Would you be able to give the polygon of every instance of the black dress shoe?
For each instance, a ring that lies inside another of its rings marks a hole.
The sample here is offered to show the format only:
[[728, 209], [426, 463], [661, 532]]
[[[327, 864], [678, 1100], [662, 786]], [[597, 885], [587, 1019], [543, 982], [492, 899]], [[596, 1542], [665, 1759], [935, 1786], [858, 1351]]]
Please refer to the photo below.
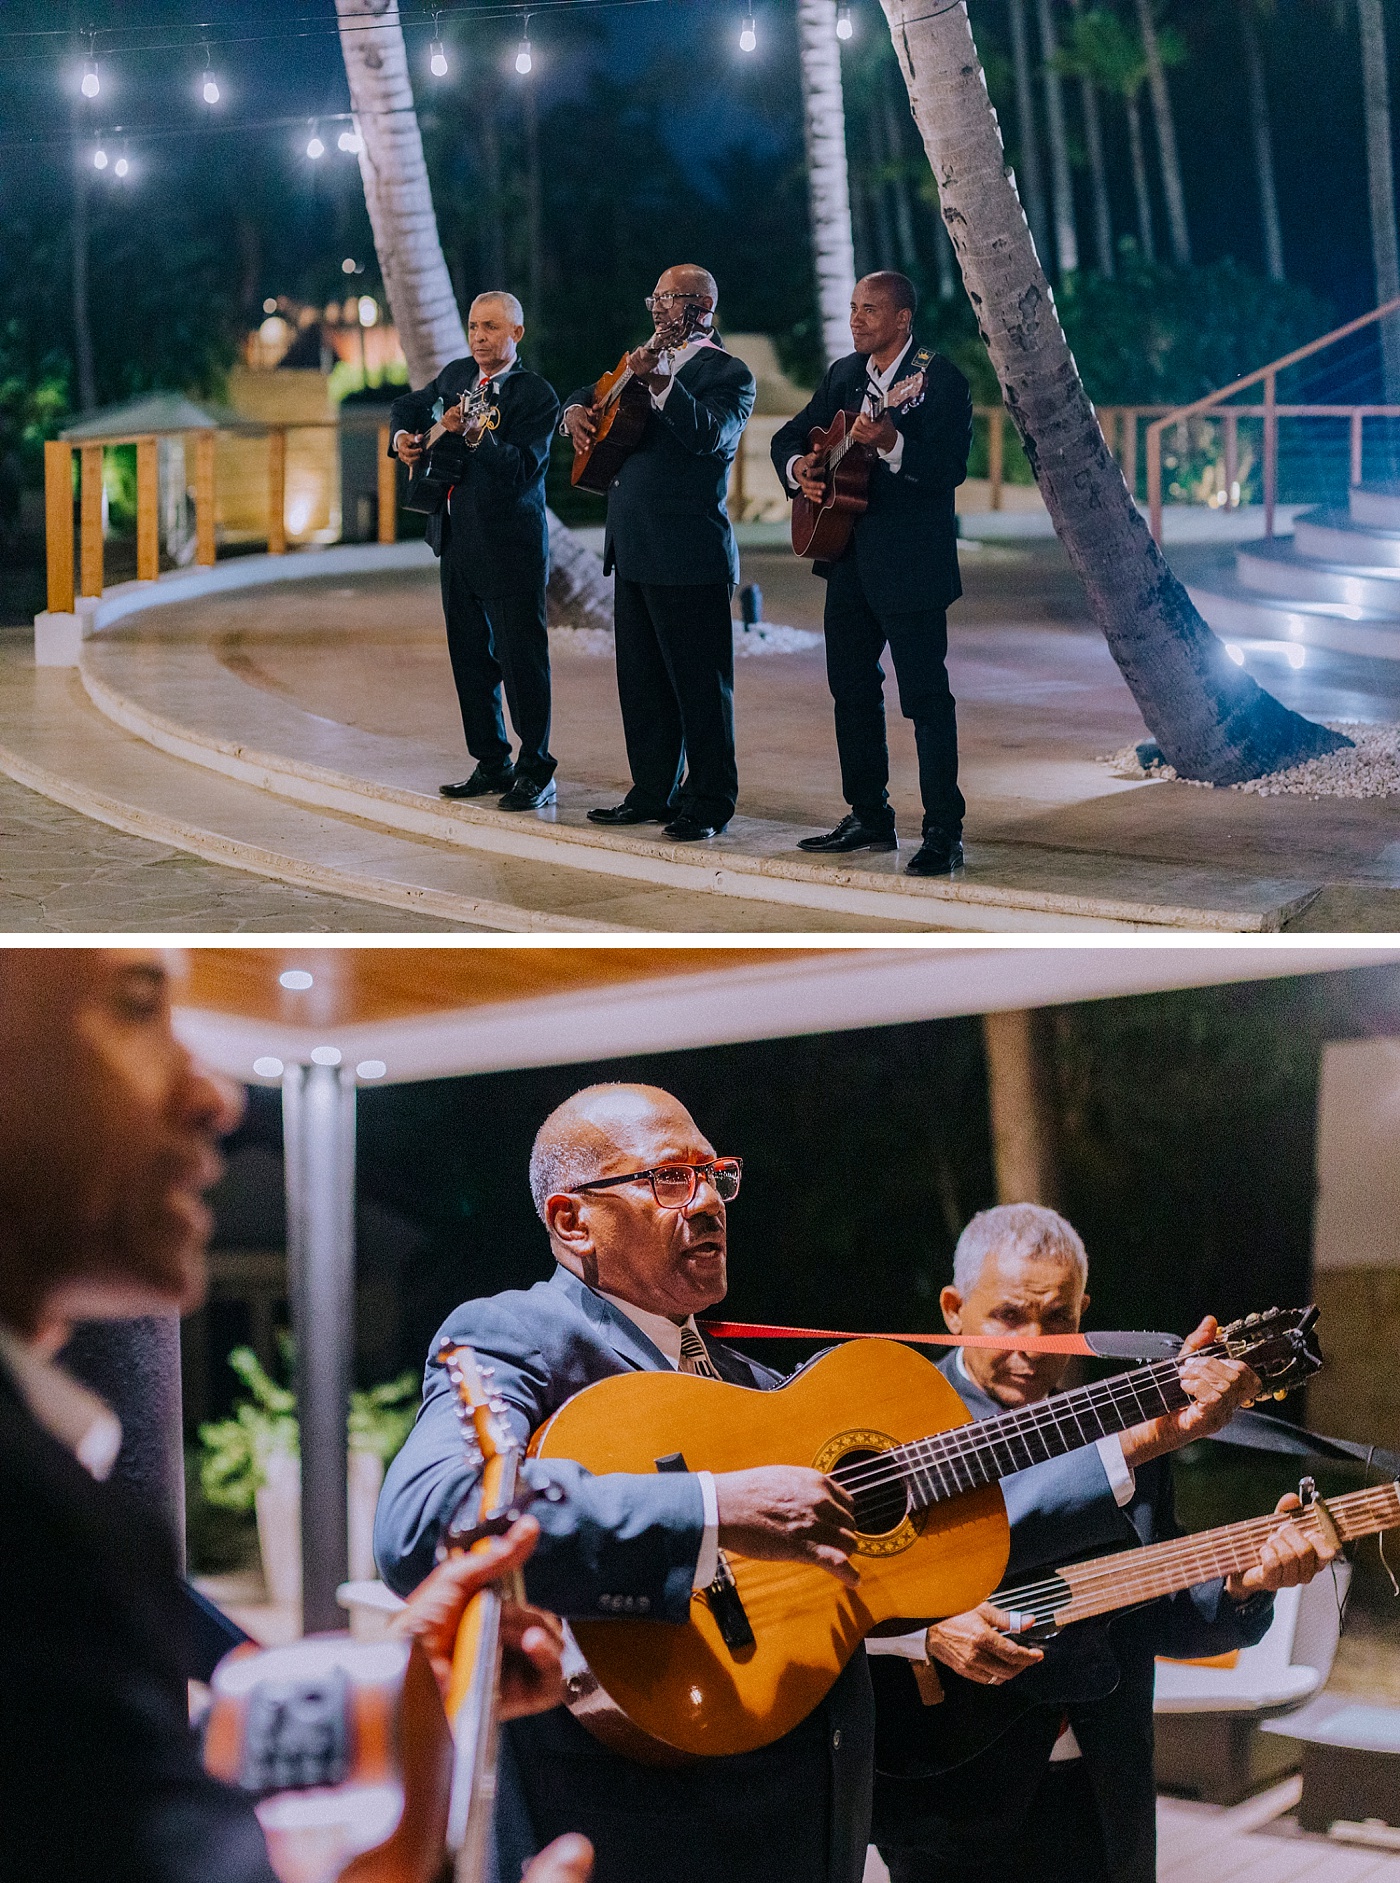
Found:
[[557, 795], [557, 789], [553, 777], [540, 782], [518, 774], [510, 788], [499, 800], [499, 808], [509, 811], [524, 811], [537, 809], [554, 801]]
[[646, 823], [664, 823], [672, 813], [668, 812], [652, 813], [626, 802], [612, 807], [596, 807], [587, 813], [588, 820], [604, 826], [628, 826]]
[[714, 826], [706, 824], [686, 813], [680, 813], [664, 826], [663, 834], [677, 842], [695, 842], [706, 841], [720, 835], [727, 825]]
[[924, 837], [921, 847], [906, 866], [906, 873], [924, 877], [951, 876], [960, 873], [964, 867], [964, 854], [960, 835], [934, 832]]
[[898, 841], [893, 827], [873, 827], [866, 824], [855, 814], [849, 814], [831, 832], [798, 841], [797, 847], [805, 852], [828, 853], [846, 853], [864, 849], [886, 852], [898, 850]]
[[464, 799], [493, 795], [498, 796], [512, 787], [515, 777], [514, 767], [510, 764], [503, 767], [488, 767], [478, 764], [470, 777], [460, 782], [441, 785], [438, 793], [448, 799]]

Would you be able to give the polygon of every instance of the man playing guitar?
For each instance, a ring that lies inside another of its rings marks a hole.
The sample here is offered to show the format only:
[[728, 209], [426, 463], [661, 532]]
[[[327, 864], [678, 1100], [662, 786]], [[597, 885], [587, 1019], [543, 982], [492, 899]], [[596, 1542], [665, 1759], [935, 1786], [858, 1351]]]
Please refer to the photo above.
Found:
[[[663, 824], [673, 842], [702, 841], [724, 830], [738, 799], [733, 722], [733, 655], [730, 598], [738, 577], [737, 551], [725, 504], [729, 470], [755, 399], [755, 381], [745, 365], [726, 352], [712, 326], [718, 286], [705, 269], [685, 264], [665, 270], [647, 304], [659, 333], [629, 356], [627, 366], [649, 391], [652, 409], [639, 442], [608, 488], [604, 569], [616, 572], [615, 609], [617, 679], [632, 786], [622, 804], [590, 810], [590, 820], [605, 825]], [[563, 427], [578, 452], [591, 448], [598, 430], [595, 386], [588, 384], [565, 400]], [[695, 330], [686, 343], [667, 348], [663, 334], [688, 309]]]
[[[524, 332], [520, 302], [510, 293], [491, 291], [475, 297], [467, 322], [470, 359], [450, 361], [427, 387], [396, 399], [391, 409], [391, 453], [412, 468], [419, 463], [436, 404], [443, 401], [442, 426], [470, 447], [464, 473], [428, 523], [427, 538], [438, 556], [448, 643], [468, 751], [477, 762], [470, 778], [439, 787], [445, 798], [496, 797], [503, 810], [534, 810], [554, 799], [556, 761], [548, 750], [551, 698], [545, 591], [549, 565], [544, 480], [559, 402], [547, 381], [518, 364], [517, 349]], [[520, 751], [513, 763], [501, 710], [501, 682]], [[479, 394], [480, 410], [471, 424], [459, 409], [464, 394]]]
[[[870, 478], [867, 511], [856, 519], [851, 544], [836, 561], [813, 566], [828, 582], [825, 606], [826, 654], [844, 796], [851, 811], [831, 832], [801, 841], [800, 848], [816, 852], [893, 851], [899, 847], [887, 791], [889, 771], [880, 658], [887, 644], [893, 657], [903, 715], [914, 722], [923, 810], [923, 843], [907, 867], [915, 875], [947, 875], [961, 867], [964, 802], [958, 788], [955, 707], [946, 672], [946, 606], [960, 595], [953, 489], [965, 479], [972, 424], [971, 392], [962, 374], [912, 335], [917, 293], [907, 277], [886, 270], [858, 281], [850, 304], [854, 353], [833, 364], [806, 408], [775, 433], [771, 456], [786, 489], [821, 503], [824, 487], [820, 460], [808, 450], [813, 428], [827, 428], [840, 411], [859, 411], [850, 435], [878, 456]], [[896, 405], [896, 388], [910, 395]]]

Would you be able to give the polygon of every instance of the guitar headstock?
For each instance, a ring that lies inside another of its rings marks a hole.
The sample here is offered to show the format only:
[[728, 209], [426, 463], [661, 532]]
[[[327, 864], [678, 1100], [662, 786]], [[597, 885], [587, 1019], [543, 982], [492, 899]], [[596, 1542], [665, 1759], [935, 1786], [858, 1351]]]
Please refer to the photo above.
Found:
[[655, 323], [655, 337], [664, 352], [681, 347], [698, 329], [707, 311], [692, 302], [685, 302], [678, 311], [665, 320]]
[[504, 1404], [490, 1388], [490, 1371], [482, 1369], [472, 1348], [464, 1343], [445, 1338], [438, 1348], [438, 1358], [448, 1375], [456, 1396], [456, 1410], [464, 1431], [486, 1465], [505, 1460], [517, 1462], [523, 1449], [504, 1417]]
[[886, 410], [894, 409], [916, 401], [922, 394], [925, 388], [926, 376], [921, 370], [896, 383], [885, 396], [884, 405]]
[[1316, 1306], [1299, 1309], [1272, 1309], [1236, 1320], [1220, 1330], [1217, 1344], [1232, 1358], [1243, 1360], [1260, 1378], [1269, 1394], [1281, 1400], [1320, 1370], [1324, 1363], [1315, 1333], [1319, 1312]]

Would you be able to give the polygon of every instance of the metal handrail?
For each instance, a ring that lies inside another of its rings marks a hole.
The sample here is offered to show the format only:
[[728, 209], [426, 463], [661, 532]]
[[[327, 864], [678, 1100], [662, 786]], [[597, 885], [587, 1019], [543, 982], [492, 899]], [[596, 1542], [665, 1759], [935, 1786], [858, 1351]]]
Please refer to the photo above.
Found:
[[1221, 388], [1187, 404], [1174, 408], [1149, 424], [1146, 435], [1149, 520], [1152, 536], [1160, 544], [1162, 540], [1161, 432], [1199, 415], [1229, 415], [1224, 403], [1252, 385], [1264, 383], [1262, 411], [1264, 426], [1263, 474], [1266, 537], [1272, 537], [1277, 493], [1277, 423], [1280, 416], [1344, 416], [1352, 418], [1352, 483], [1360, 481], [1360, 420], [1367, 416], [1400, 416], [1400, 408], [1370, 404], [1341, 405], [1314, 414], [1302, 408], [1279, 407], [1276, 396], [1278, 373], [1371, 324], [1400, 311], [1399, 296]]
[[[245, 421], [225, 426], [55, 440], [45, 442], [45, 492], [47, 608], [52, 613], [72, 614], [77, 596], [100, 598], [105, 583], [102, 523], [102, 453], [110, 447], [135, 444], [137, 453], [137, 580], [153, 581], [159, 573], [158, 487], [157, 444], [161, 436], [183, 436], [194, 440], [196, 566], [212, 567], [215, 561], [216, 437], [265, 435], [268, 448], [268, 554], [287, 553], [285, 510], [287, 433], [292, 431], [337, 429], [338, 420]], [[389, 427], [379, 425], [379, 542], [393, 543], [397, 534], [397, 488], [394, 462], [388, 455]], [[74, 556], [74, 452], [78, 453], [78, 556]]]

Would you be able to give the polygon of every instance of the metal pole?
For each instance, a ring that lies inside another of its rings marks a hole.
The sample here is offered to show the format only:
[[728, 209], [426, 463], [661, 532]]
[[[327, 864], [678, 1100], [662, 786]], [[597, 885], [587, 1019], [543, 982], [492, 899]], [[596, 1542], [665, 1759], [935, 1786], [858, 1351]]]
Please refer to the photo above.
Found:
[[303, 1631], [309, 1633], [336, 1629], [342, 1623], [335, 1592], [348, 1575], [347, 1475], [347, 1413], [352, 1374], [355, 1249], [355, 1085], [338, 1065], [288, 1065], [283, 1082], [288, 1261], [296, 1363], [295, 1374], [300, 1428]]
[[185, 1513], [179, 1320], [172, 1316], [150, 1316], [125, 1320], [80, 1322], [63, 1353], [63, 1365], [110, 1406], [122, 1424], [122, 1444], [112, 1474], [164, 1522], [173, 1539], [181, 1572], [185, 1561]]

